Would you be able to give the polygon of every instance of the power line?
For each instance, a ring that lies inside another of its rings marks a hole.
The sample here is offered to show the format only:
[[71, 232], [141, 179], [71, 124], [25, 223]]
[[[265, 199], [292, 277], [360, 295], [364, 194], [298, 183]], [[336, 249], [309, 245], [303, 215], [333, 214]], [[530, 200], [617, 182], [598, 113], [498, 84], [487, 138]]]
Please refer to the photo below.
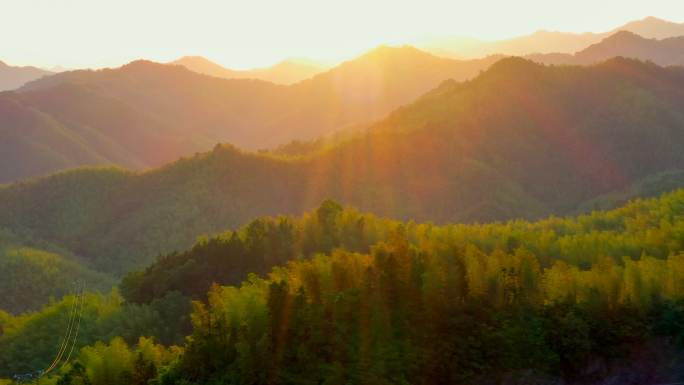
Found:
[[81, 305], [78, 324], [75, 337], [69, 354], [63, 365], [62, 365], [58, 371], [58, 372], [61, 371], [68, 362], [74, 350], [77, 340], [80, 328], [81, 321], [83, 310], [85, 298], [85, 281], [81, 281], [83, 282], [83, 285], [81, 299]]
[[56, 357], [50, 367], [45, 370], [44, 373], [48, 373], [58, 364], [66, 350], [71, 333], [73, 329], [73, 324], [75, 320], [75, 317], [78, 300], [78, 296], [80, 291], [80, 281], [74, 283], [75, 287], [75, 295], [70, 313], [69, 321], [67, 325], [67, 329], [62, 343], [59, 351]]
[[38, 371], [34, 373], [29, 373], [25, 375], [17, 375], [13, 376], [13, 380], [21, 384], [26, 379], [30, 380], [35, 379], [39, 382], [41, 377], [47, 374], [51, 371], [58, 365], [67, 349], [73, 331], [76, 318], [76, 311], [78, 307], [78, 301], [81, 301], [77, 326], [72, 345], [68, 355], [62, 366], [57, 371], [61, 371], [69, 361], [73, 353], [79, 334], [86, 294], [85, 289], [85, 280], [80, 280], [75, 282], [75, 296], [70, 311], [69, 320], [63, 341], [55, 359], [48, 369], [44, 371]]

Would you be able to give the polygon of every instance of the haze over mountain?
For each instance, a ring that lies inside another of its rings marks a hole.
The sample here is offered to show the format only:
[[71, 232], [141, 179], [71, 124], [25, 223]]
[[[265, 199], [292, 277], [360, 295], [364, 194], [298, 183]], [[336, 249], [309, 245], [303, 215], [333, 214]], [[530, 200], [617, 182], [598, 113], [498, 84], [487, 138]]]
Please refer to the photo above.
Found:
[[679, 24], [653, 17], [648, 17], [644, 19], [633, 21], [607, 32], [599, 33], [588, 32], [580, 34], [540, 30], [530, 35], [495, 41], [484, 41], [466, 37], [455, 37], [435, 38], [414, 43], [415, 46], [440, 56], [439, 52], [459, 55], [464, 58], [477, 58], [495, 54], [522, 56], [539, 53], [543, 54], [552, 53], [558, 53], [573, 54], [601, 41], [619, 31], [628, 31], [649, 39], [663, 39], [671, 37], [684, 36], [684, 23]]
[[49, 68], [43, 67], [41, 67], [41, 69], [55, 73], [59, 73], [68, 71], [75, 70], [72, 68], [68, 68], [61, 66], [57, 65]]
[[248, 150], [274, 146], [296, 139], [312, 139], [357, 124], [368, 124], [403, 104], [410, 102], [447, 79], [464, 80], [471, 78], [496, 61], [498, 57], [469, 61], [457, 61], [440, 58], [407, 46], [401, 48], [381, 47], [313, 78], [288, 86], [252, 79], [221, 79], [195, 73], [183, 67], [143, 61], [136, 61], [120, 68], [94, 71], [82, 70], [62, 73], [26, 84], [18, 92], [1, 94], [4, 112], [0, 118], [0, 139], [4, 167], [0, 172], [0, 183], [44, 174], [81, 165], [115, 164], [139, 170], [161, 165], [179, 157], [209, 150], [218, 142], [228, 142]]
[[10, 66], [0, 60], [0, 91], [12, 90], [21, 87], [26, 83], [40, 78], [44, 76], [52, 75], [52, 72], [34, 67], [26, 66], [28, 67], [22, 67]]
[[42, 175], [69, 168], [88, 165], [116, 165], [139, 170], [157, 166], [182, 156], [205, 150], [215, 144], [201, 136], [180, 129], [178, 125], [156, 118], [105, 94], [100, 94], [69, 83], [62, 83], [44, 90], [18, 93], [14, 92], [0, 93], [0, 184], [22, 178]]
[[166, 63], [170, 65], [181, 65], [187, 68], [191, 71], [216, 77], [231, 79], [257, 79], [285, 85], [296, 83], [302, 80], [311, 78], [315, 75], [328, 70], [330, 66], [321, 66], [301, 64], [295, 61], [287, 60], [278, 63], [271, 67], [263, 68], [258, 68], [246, 71], [240, 71], [228, 69], [200, 56], [186, 56], [175, 61]]
[[661, 40], [644, 38], [628, 31], [620, 31], [598, 42], [573, 55], [556, 53], [548, 54], [538, 54], [526, 55], [525, 57], [534, 61], [547, 64], [554, 64], [585, 65], [606, 60], [618, 56], [633, 58], [645, 61], [649, 60], [661, 66], [678, 65], [684, 65], [684, 36], [666, 38]]
[[684, 36], [665, 38], [661, 40], [653, 39], [647, 39], [628, 31], [620, 31], [605, 39], [600, 43], [595, 44], [579, 52], [574, 55], [580, 64], [587, 64], [607, 60], [613, 57], [620, 56], [638, 59], [644, 61], [649, 60], [661, 66], [678, 65], [684, 65]]
[[519, 58], [506, 58], [468, 83], [446, 82], [414, 103], [401, 108], [371, 127], [369, 135], [346, 140], [304, 158], [286, 159], [243, 152], [231, 146], [217, 146], [214, 151], [143, 173], [114, 169], [80, 169], [0, 187], [0, 227], [63, 247], [91, 261], [98, 270], [118, 274], [147, 264], [155, 254], [187, 249], [198, 234], [223, 232], [258, 216], [302, 213], [329, 197], [383, 216], [404, 220], [447, 222], [487, 221], [569, 214], [596, 197], [619, 192], [649, 177], [657, 186], [678, 186], [667, 181], [675, 174], [661, 172], [684, 168], [684, 71], [678, 67], [666, 68], [620, 58], [589, 67], [547, 67]]

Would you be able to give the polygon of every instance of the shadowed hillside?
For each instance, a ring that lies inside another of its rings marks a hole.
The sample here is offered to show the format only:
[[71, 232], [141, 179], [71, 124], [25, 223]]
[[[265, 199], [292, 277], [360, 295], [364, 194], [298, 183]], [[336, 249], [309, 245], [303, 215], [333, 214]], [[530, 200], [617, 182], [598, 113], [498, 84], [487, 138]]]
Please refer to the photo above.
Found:
[[141, 170], [160, 165], [175, 159], [179, 156], [192, 154], [210, 147], [214, 143], [200, 135], [182, 130], [177, 124], [154, 117], [105, 94], [99, 94], [74, 84], [62, 83], [48, 89], [21, 93], [7, 92], [0, 94], [0, 182], [5, 183], [26, 177], [43, 175], [65, 169], [88, 165], [116, 165]]
[[12, 90], [21, 87], [26, 83], [40, 78], [44, 76], [52, 75], [53, 72], [48, 71], [34, 67], [26, 66], [28, 67], [20, 67], [10, 66], [0, 60], [0, 91]]
[[647, 39], [628, 31], [620, 31], [591, 46], [573, 55], [559, 53], [526, 55], [526, 58], [549, 65], [554, 64], [586, 65], [606, 60], [619, 56], [638, 59], [644, 61], [649, 60], [661, 66], [684, 65], [684, 36], [666, 38], [661, 40]]
[[582, 64], [587, 64], [607, 60], [613, 57], [620, 56], [638, 59], [644, 61], [649, 60], [661, 66], [678, 65], [684, 65], [684, 36], [666, 38], [661, 40], [651, 39], [647, 39], [628, 31], [620, 31], [602, 41], [601, 43], [593, 45], [575, 54], [575, 58]]

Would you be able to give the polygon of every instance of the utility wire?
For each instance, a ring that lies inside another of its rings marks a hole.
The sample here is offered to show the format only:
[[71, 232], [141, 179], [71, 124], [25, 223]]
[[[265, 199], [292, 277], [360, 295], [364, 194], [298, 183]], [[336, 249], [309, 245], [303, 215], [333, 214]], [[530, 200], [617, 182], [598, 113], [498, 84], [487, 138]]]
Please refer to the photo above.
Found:
[[66, 350], [71, 333], [73, 329], [73, 324], [74, 324], [77, 305], [80, 286], [80, 281], [75, 283], [76, 287], [74, 301], [73, 299], [69, 320], [63, 341], [59, 351], [55, 359], [49, 368], [44, 371], [45, 374], [49, 373], [58, 364]]
[[77, 340], [80, 328], [81, 320], [84, 306], [85, 296], [85, 281], [83, 281], [83, 287], [81, 297], [81, 305], [78, 324], [76, 331], [76, 333], [70, 352], [63, 365], [59, 368], [58, 372], [62, 370], [67, 364], [74, 350]]
[[72, 335], [76, 317], [76, 312], [78, 308], [78, 301], [81, 294], [81, 281], [78, 281], [74, 284], [76, 285], [76, 289], [72, 314], [69, 325], [67, 330], [66, 337], [59, 352], [57, 357], [52, 365], [44, 373], [46, 374], [53, 370], [60, 362], [68, 347], [69, 342]]

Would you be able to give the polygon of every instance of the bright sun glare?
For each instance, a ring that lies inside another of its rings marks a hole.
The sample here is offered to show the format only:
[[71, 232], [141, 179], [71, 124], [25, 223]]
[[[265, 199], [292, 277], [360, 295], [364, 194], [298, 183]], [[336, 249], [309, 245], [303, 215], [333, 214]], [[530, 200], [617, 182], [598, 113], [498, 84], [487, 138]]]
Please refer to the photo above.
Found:
[[66, 0], [9, 1], [3, 0], [0, 16], [0, 57], [10, 65], [93, 67], [117, 66], [139, 58], [163, 62], [171, 61], [185, 55], [201, 55], [229, 68], [242, 69], [268, 66], [289, 57], [307, 57], [319, 60], [343, 60], [382, 44], [402, 44], [433, 36], [466, 36], [487, 40], [501, 39], [528, 34], [540, 29], [546, 29], [579, 33], [588, 31], [604, 32], [632, 20], [653, 16], [684, 23], [684, 6], [680, 0], [599, 0], [558, 1], [538, 0], [520, 0], [451, 1], [437, 0], [416, 1], [364, 0], [332, 1], [302, 0], [218, 1], [172, 2], [159, 0], [141, 1], [126, 0], [114, 1]]

